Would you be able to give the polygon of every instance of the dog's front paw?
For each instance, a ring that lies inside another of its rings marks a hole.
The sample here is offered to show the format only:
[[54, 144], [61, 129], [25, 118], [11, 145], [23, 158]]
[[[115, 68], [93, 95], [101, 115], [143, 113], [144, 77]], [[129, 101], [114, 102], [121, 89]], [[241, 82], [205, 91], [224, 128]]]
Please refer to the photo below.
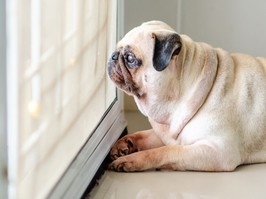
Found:
[[141, 171], [146, 170], [149, 163], [145, 161], [145, 160], [143, 157], [143, 152], [136, 152], [138, 153], [131, 154], [126, 156], [120, 157], [112, 162], [112, 163], [108, 165], [108, 169], [120, 172], [126, 172]]
[[128, 135], [120, 139], [115, 143], [110, 152], [110, 158], [113, 160], [115, 160], [120, 157], [123, 156], [130, 154], [137, 151], [136, 147], [134, 146], [134, 142], [132, 138], [130, 138], [130, 135]]
[[125, 172], [134, 171], [133, 167], [133, 163], [130, 161], [128, 161], [126, 157], [119, 157], [119, 158], [113, 161], [108, 167], [109, 170], [112, 170], [120, 172]]

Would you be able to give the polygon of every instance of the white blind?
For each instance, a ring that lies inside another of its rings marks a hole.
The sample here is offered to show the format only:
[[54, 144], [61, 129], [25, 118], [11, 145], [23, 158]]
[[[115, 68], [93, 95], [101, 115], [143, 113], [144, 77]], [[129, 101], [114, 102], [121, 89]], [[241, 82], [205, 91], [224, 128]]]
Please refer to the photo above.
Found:
[[115, 41], [116, 15], [116, 0], [107, 0], [69, 0], [65, 1], [61, 0], [10, 0], [15, 2], [13, 10], [15, 14], [11, 16], [17, 30], [15, 34], [17, 38], [16, 48], [17, 69], [18, 79], [17, 83], [18, 97], [18, 132], [11, 135], [17, 140], [15, 162], [17, 166], [14, 172], [16, 177], [14, 183], [17, 198], [44, 198], [51, 190], [95, 128], [105, 112], [116, 96], [116, 92], [112, 83], [108, 80], [105, 67], [107, 58], [114, 46]]

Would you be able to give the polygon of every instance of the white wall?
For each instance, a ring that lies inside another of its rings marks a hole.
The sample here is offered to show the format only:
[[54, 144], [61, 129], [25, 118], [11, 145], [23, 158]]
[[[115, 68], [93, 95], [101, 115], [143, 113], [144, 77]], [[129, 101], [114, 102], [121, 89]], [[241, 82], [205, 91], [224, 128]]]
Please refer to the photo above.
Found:
[[169, 25], [176, 29], [178, 27], [177, 10], [178, 4], [178, 0], [126, 0], [124, 1], [125, 9], [124, 7], [125, 23], [125, 33], [132, 29], [134, 27], [139, 25], [143, 22], [151, 20], [159, 20], [167, 22]]
[[196, 41], [204, 41], [216, 47], [221, 47], [230, 52], [241, 52], [251, 54], [255, 56], [266, 56], [266, 0], [251, 0], [253, 1], [245, 0], [202, 0], [198, 1], [194, 0], [182, 0], [181, 27], [181, 31], [188, 35]]
[[125, 33], [134, 27], [146, 21], [156, 19], [161, 20], [166, 22], [179, 32], [190, 35], [194, 41], [204, 41], [211, 44], [215, 47], [222, 47], [231, 52], [243, 52], [258, 56], [266, 56], [266, 0], [206, 0], [125, 0], [124, 21]]

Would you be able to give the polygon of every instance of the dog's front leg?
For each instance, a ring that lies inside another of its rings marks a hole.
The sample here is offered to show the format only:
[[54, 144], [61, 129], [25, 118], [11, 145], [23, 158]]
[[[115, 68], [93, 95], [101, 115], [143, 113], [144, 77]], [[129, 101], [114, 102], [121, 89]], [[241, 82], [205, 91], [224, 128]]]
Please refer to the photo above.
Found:
[[136, 132], [136, 133], [126, 135], [117, 141], [112, 148], [110, 152], [110, 156], [113, 161], [119, 157], [123, 156], [140, 151], [141, 151], [154, 148], [159, 147], [164, 145], [161, 140], [157, 136], [152, 129], [149, 130]]
[[170, 146], [164, 146], [157, 148], [152, 149], [138, 152], [118, 158], [109, 165], [109, 169], [117, 171], [124, 171], [128, 172], [135, 171], [140, 171], [159, 168], [174, 170], [186, 170], [209, 171], [231, 171], [235, 169], [239, 164], [239, 157], [234, 158], [235, 154], [228, 154], [230, 153], [225, 154], [221, 151], [208, 145], [204, 144], [193, 144], [182, 146], [178, 145]]

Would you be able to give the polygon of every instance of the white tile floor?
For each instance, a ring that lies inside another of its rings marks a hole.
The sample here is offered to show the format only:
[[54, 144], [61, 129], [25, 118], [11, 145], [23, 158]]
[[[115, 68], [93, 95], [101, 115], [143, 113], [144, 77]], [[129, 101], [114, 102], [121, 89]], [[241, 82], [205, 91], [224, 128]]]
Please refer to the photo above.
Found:
[[[95, 199], [266, 199], [266, 164], [257, 164], [255, 165], [241, 166], [233, 172], [196, 172], [162, 171], [153, 171], [129, 173], [122, 173], [107, 171], [105, 173], [99, 181], [99, 185], [94, 188], [90, 194], [90, 198]], [[146, 119], [138, 113], [127, 113], [126, 116], [129, 122], [129, 132], [133, 132], [137, 130], [148, 129], [149, 125]]]

